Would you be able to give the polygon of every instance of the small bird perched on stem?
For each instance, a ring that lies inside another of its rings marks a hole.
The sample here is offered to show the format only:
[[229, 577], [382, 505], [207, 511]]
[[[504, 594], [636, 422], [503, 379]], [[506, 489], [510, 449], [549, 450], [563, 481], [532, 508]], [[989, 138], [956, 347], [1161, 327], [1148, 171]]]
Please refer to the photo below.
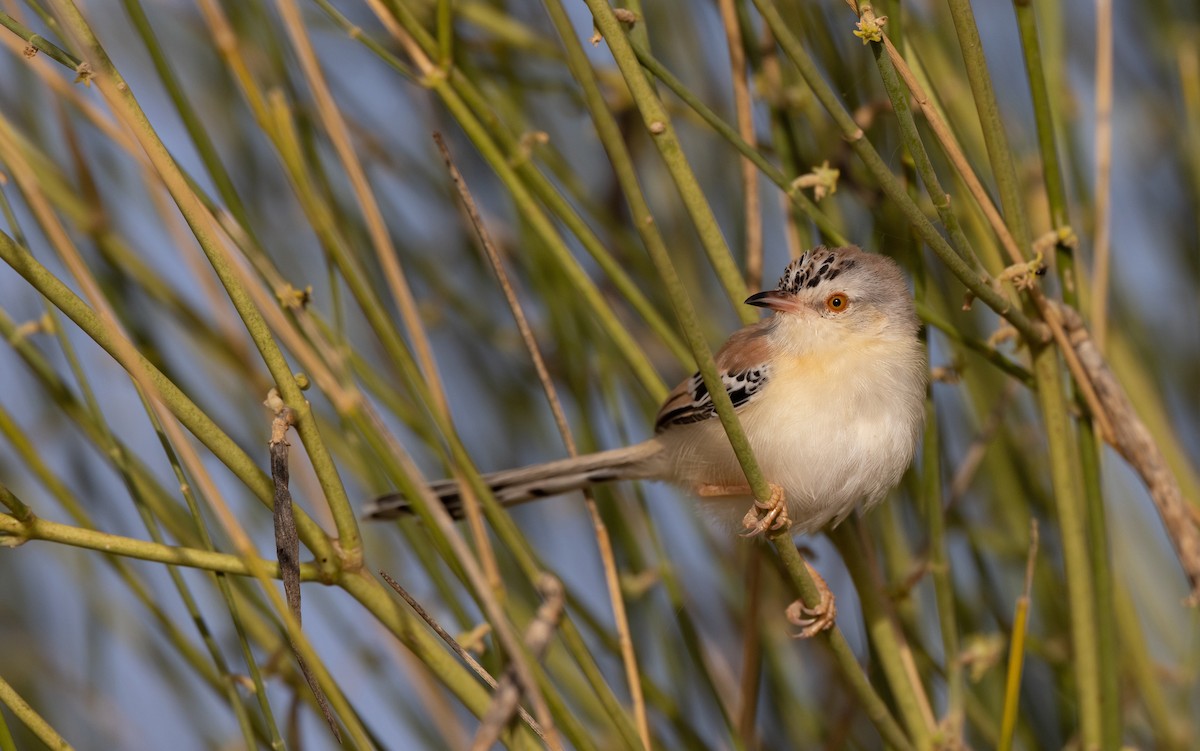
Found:
[[[745, 303], [772, 310], [775, 314], [734, 333], [715, 355], [716, 365], [763, 474], [774, 490], [770, 504], [756, 502], [716, 413], [710, 394], [698, 372], [672, 390], [656, 416], [654, 437], [632, 446], [483, 475], [498, 501], [507, 505], [566, 492], [599, 483], [631, 479], [665, 480], [696, 492], [706, 509], [725, 520], [740, 520], [748, 536], [789, 526], [807, 533], [840, 521], [860, 505], [865, 509], [883, 499], [911, 463], [922, 428], [928, 369], [913, 300], [899, 266], [885, 256], [866, 253], [856, 247], [822, 248], [810, 249], [788, 265], [776, 289], [754, 294]], [[403, 515], [409, 506], [403, 496], [391, 495], [374, 500], [365, 511], [368, 518], [385, 519]], [[453, 515], [463, 515], [457, 482], [444, 479], [431, 487]]]

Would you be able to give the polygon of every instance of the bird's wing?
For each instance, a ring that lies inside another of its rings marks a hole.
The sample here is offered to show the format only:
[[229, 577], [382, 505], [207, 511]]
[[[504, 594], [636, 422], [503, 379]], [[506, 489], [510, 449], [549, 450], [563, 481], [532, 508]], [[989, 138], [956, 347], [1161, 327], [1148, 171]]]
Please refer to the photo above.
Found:
[[[754, 399], [770, 378], [766, 335], [769, 330], [771, 318], [737, 331], [716, 354], [715, 359], [723, 386], [737, 410]], [[698, 371], [679, 384], [668, 396], [656, 416], [655, 431], [661, 432], [675, 426], [690, 424], [714, 417], [716, 413], [710, 392]]]

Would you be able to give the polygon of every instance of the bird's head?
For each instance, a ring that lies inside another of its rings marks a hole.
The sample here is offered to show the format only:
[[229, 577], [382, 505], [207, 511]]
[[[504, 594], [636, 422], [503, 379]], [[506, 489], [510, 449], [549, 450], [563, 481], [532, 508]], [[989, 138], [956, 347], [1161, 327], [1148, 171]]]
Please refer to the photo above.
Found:
[[902, 272], [895, 262], [885, 256], [867, 253], [855, 246], [832, 248], [820, 246], [804, 253], [788, 265], [776, 289], [760, 292], [748, 298], [745, 303], [777, 311], [780, 324], [790, 320], [802, 325], [819, 338], [853, 334], [906, 337], [914, 337], [918, 324], [912, 298]]

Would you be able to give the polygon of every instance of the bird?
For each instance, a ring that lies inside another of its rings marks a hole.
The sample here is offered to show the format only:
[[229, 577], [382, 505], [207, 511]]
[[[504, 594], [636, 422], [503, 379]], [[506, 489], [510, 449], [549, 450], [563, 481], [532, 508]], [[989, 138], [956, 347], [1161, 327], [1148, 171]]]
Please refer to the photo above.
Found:
[[[482, 476], [499, 503], [510, 505], [618, 480], [664, 480], [694, 492], [705, 512], [728, 525], [741, 525], [749, 537], [786, 528], [808, 534], [840, 522], [856, 509], [868, 509], [883, 499], [911, 464], [922, 432], [929, 370], [914, 303], [902, 270], [891, 258], [849, 246], [811, 248], [788, 264], [776, 287], [750, 296], [744, 303], [769, 310], [772, 314], [733, 333], [714, 356], [721, 383], [730, 398], [763, 475], [773, 492], [770, 501], [756, 501], [717, 414], [708, 388], [698, 371], [670, 392], [656, 415], [653, 437], [633, 445]], [[376, 498], [364, 511], [368, 519], [389, 519], [411, 512], [404, 496], [393, 494]], [[829, 626], [833, 614], [794, 605], [787, 614], [807, 632]], [[430, 487], [452, 515], [463, 516], [457, 481], [443, 479]]]

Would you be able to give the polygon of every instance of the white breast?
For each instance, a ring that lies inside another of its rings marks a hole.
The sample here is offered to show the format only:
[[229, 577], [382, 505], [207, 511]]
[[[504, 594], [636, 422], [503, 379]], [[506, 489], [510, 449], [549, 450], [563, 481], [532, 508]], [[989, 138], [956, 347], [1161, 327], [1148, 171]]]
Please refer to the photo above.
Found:
[[[896, 484], [912, 460], [923, 422], [926, 369], [923, 351], [917, 341], [875, 340], [868, 346], [845, 346], [837, 358], [812, 356], [777, 365], [761, 394], [738, 413], [766, 480], [784, 488], [793, 525], [798, 531], [811, 532], [850, 513], [858, 503], [876, 503]], [[746, 482], [718, 420], [711, 419], [671, 430], [661, 436], [671, 454], [672, 481], [692, 489], [701, 484], [736, 486]], [[732, 522], [742, 518], [750, 497], [710, 499], [711, 510]]]

